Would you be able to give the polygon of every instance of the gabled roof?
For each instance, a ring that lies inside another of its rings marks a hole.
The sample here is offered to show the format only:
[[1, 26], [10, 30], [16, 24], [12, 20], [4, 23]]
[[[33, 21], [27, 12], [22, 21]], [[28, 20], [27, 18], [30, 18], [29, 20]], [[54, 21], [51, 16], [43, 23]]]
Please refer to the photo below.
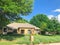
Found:
[[41, 29], [31, 24], [27, 23], [14, 23], [16, 22], [9, 24], [6, 26], [14, 29], [17, 29], [21, 27], [24, 28], [22, 27], [26, 28], [24, 27], [29, 28]]

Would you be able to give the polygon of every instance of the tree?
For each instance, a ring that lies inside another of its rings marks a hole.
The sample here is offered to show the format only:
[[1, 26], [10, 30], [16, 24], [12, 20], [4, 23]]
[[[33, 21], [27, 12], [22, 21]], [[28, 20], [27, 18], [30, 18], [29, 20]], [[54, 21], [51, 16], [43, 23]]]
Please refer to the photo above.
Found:
[[60, 34], [60, 22], [57, 26], [57, 34]]
[[30, 23], [38, 27], [42, 30], [45, 30], [48, 24], [49, 18], [44, 14], [37, 14], [37, 15], [33, 17], [30, 21]]
[[15, 18], [17, 19], [13, 22], [22, 23], [27, 23], [29, 22], [21, 17], [18, 18]]
[[39, 14], [35, 16], [30, 20], [30, 23], [38, 27], [44, 32], [48, 32], [48, 34], [50, 34], [54, 35], [58, 33], [59, 35], [60, 33], [60, 23], [56, 17], [52, 17], [50, 20], [46, 15], [42, 14]]
[[5, 16], [0, 15], [0, 29], [2, 29], [2, 27], [9, 23], [11, 22], [6, 18], [5, 17]]
[[[6, 23], [11, 21], [11, 20], [16, 18], [16, 16], [17, 18], [19, 14], [22, 15], [27, 15], [32, 12], [32, 8], [33, 4], [32, 6], [33, 1], [31, 0], [0, 0], [0, 22], [1, 26], [0, 27], [1, 27], [6, 26], [4, 25], [5, 23], [8, 24]], [[2, 25], [3, 25], [3, 26], [2, 26]]]
[[60, 23], [58, 21], [56, 17], [52, 17], [49, 22], [48, 25], [47, 29], [48, 27], [47, 31], [53, 34], [57, 34], [55, 33], [59, 32], [60, 28]]

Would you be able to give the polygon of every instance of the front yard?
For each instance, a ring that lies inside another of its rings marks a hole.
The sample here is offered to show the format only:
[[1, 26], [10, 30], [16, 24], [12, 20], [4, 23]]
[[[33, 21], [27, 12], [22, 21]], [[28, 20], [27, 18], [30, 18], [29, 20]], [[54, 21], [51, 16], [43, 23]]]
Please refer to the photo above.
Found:
[[[0, 45], [7, 45], [20, 44], [29, 44], [30, 42], [30, 36], [29, 35], [23, 36], [25, 35], [0, 35]], [[35, 39], [33, 43], [35, 44], [42, 43], [49, 43], [60, 42], [60, 35], [51, 36], [39, 35], [34, 35], [34, 39]]]

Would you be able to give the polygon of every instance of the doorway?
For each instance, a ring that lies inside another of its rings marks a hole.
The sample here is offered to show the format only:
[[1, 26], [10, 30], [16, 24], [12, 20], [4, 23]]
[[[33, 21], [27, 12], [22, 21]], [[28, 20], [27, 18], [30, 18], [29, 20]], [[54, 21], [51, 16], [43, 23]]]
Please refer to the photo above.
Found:
[[21, 30], [21, 34], [24, 34], [24, 30]]
[[7, 28], [4, 28], [3, 31], [6, 32], [7, 32]]
[[3, 34], [7, 34], [7, 28], [3, 28]]

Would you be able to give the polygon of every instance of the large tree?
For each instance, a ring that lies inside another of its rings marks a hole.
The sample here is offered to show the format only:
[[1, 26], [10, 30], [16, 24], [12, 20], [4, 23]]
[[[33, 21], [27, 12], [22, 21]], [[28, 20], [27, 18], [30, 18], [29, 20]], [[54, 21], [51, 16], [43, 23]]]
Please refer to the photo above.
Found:
[[45, 32], [49, 32], [49, 34], [51, 34], [55, 35], [56, 33], [60, 34], [60, 23], [56, 17], [52, 17], [50, 20], [46, 15], [42, 14], [39, 14], [35, 16], [30, 20], [30, 23], [38, 27], [43, 31]]
[[0, 25], [1, 23], [0, 27], [6, 26], [4, 25], [10, 22], [10, 21], [18, 17], [18, 15], [29, 15], [27, 14], [31, 13], [32, 9], [33, 4], [32, 6], [33, 0], [0, 0]]
[[30, 23], [38, 27], [42, 30], [46, 30], [44, 29], [46, 28], [49, 21], [49, 18], [44, 14], [37, 14], [37, 15], [33, 17], [30, 21]]

